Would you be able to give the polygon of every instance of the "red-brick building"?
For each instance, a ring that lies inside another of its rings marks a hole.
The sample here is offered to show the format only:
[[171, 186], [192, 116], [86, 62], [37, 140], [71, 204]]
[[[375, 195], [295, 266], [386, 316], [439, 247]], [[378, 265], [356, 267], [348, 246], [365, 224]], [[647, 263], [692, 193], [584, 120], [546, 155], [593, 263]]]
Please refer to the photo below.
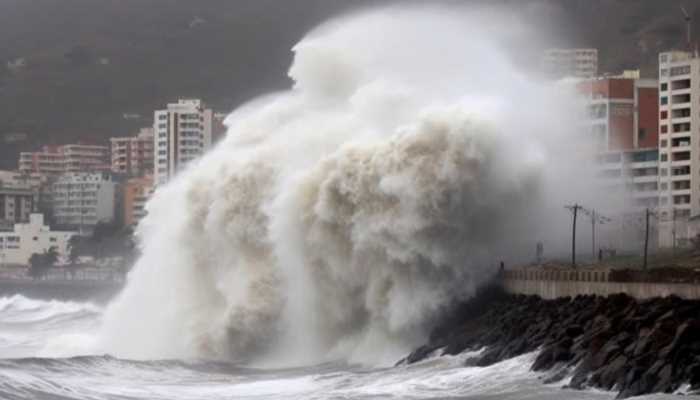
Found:
[[589, 108], [591, 128], [591, 133], [596, 136], [600, 151], [624, 151], [629, 150], [658, 148], [659, 124], [658, 85], [656, 80], [625, 78], [600, 78], [583, 81], [579, 85], [579, 90], [590, 99]]

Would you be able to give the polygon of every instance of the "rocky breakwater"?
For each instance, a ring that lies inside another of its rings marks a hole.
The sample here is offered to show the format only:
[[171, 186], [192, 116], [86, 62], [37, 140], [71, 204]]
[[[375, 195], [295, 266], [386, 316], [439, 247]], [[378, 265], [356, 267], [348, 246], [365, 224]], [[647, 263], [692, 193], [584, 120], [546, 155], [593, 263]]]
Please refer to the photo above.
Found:
[[639, 301], [622, 294], [605, 297], [589, 296], [544, 300], [536, 296], [508, 295], [496, 289], [484, 291], [472, 300], [456, 307], [441, 324], [435, 328], [427, 344], [417, 349], [401, 362], [413, 363], [436, 354], [456, 355], [462, 352], [483, 349], [477, 356], [466, 361], [468, 365], [485, 366], [526, 353], [540, 350], [531, 369], [543, 372], [547, 383], [568, 380], [567, 386], [576, 389], [597, 388], [619, 392], [618, 398], [658, 392], [671, 393], [688, 384], [691, 392], [700, 391], [700, 301], [689, 301], [674, 297], [661, 298]]

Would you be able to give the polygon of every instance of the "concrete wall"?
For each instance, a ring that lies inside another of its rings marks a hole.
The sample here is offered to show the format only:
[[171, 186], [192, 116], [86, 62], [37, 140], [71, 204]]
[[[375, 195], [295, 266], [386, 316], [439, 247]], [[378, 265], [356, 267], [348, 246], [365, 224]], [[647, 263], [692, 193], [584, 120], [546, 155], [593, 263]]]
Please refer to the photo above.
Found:
[[665, 283], [643, 282], [621, 282], [615, 271], [603, 269], [595, 270], [588, 270], [582, 269], [574, 270], [556, 269], [550, 270], [531, 268], [504, 271], [501, 275], [501, 284], [507, 292], [515, 294], [537, 295], [545, 299], [553, 299], [563, 297], [573, 297], [579, 295], [596, 295], [605, 296], [618, 293], [623, 293], [638, 299], [644, 299], [674, 295], [687, 299], [700, 299], [700, 283]]
[[700, 285], [692, 284], [622, 282], [596, 282], [572, 281], [526, 280], [504, 279], [502, 283], [505, 290], [510, 293], [518, 294], [537, 295], [545, 299], [553, 299], [562, 297], [582, 295], [596, 295], [605, 296], [618, 293], [623, 293], [638, 299], [643, 299], [673, 295], [687, 299], [700, 299]]

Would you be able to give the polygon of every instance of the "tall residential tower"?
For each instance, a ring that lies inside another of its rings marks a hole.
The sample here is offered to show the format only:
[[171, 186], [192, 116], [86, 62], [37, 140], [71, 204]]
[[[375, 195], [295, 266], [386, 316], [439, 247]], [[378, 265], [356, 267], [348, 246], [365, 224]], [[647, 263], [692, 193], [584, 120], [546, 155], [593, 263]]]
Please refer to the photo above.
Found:
[[200, 99], [181, 99], [176, 103], [167, 104], [166, 109], [154, 111], [154, 153], [155, 185], [164, 184], [187, 165], [191, 161], [199, 157], [212, 146], [212, 120], [213, 114], [211, 109], [207, 109]]
[[687, 221], [700, 213], [700, 58], [687, 52], [673, 51], [659, 54], [659, 114], [660, 132], [659, 136], [660, 170], [659, 188], [660, 192], [659, 207], [660, 212], [659, 241], [661, 246], [670, 247], [687, 238]]

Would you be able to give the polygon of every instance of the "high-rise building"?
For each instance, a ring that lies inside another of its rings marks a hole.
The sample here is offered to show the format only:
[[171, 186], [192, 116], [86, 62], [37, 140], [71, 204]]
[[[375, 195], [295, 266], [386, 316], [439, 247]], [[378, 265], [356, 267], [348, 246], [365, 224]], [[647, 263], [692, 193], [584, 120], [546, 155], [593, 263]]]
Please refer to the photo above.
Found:
[[54, 221], [56, 225], [78, 229], [82, 232], [91, 230], [97, 223], [110, 223], [115, 221], [115, 203], [117, 199], [117, 184], [110, 173], [67, 173], [58, 177], [52, 185], [52, 209]]
[[153, 174], [154, 146], [154, 139], [153, 128], [142, 128], [136, 136], [128, 137], [114, 137], [110, 139], [111, 147], [111, 170], [115, 173], [124, 174], [135, 177]]
[[545, 51], [542, 58], [542, 68], [544, 73], [549, 77], [557, 79], [566, 77], [585, 78], [591, 78], [597, 76], [598, 72], [598, 53], [597, 49], [591, 48], [577, 48], [563, 49], [555, 48], [546, 50]]
[[659, 140], [660, 162], [660, 206], [659, 241], [661, 246], [670, 247], [690, 238], [687, 225], [688, 219], [700, 215], [700, 149], [700, 87], [700, 57], [687, 52], [672, 51], [659, 54], [659, 100], [660, 108], [659, 117], [660, 131]]
[[123, 203], [122, 222], [123, 226], [134, 226], [146, 215], [145, 206], [147, 201], [153, 193], [153, 179], [149, 176], [134, 178], [130, 179], [123, 184]]
[[98, 172], [110, 170], [109, 155], [109, 147], [107, 146], [77, 143], [57, 146], [43, 146], [40, 151], [32, 152], [21, 152], [19, 162], [19, 171], [27, 173], [37, 173], [51, 175], [57, 175], [68, 172]]
[[181, 99], [176, 103], [167, 104], [166, 109], [154, 111], [154, 152], [155, 184], [159, 185], [166, 182], [185, 167], [189, 162], [199, 157], [212, 146], [212, 118], [213, 114], [211, 109], [207, 109], [200, 99]]

